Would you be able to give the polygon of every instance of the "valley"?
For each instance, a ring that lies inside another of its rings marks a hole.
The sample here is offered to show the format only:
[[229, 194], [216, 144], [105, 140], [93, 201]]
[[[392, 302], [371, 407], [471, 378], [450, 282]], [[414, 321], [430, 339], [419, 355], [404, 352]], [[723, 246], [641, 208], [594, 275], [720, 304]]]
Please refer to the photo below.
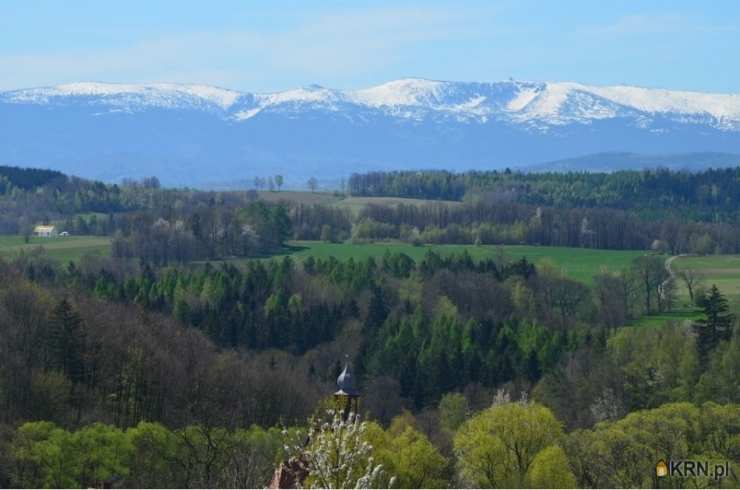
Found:
[[[0, 167], [0, 344], [13, 346], [0, 361], [0, 428], [0, 481], [25, 486], [97, 485], [79, 466], [83, 454], [117, 448], [99, 459], [99, 472], [120, 471], [126, 486], [228, 486], [237, 461], [253, 458], [240, 477], [244, 486], [262, 486], [282, 461], [305, 449], [291, 447], [326, 407], [336, 405], [334, 384], [352, 369], [367, 425], [368, 450], [408, 486], [448, 486], [471, 460], [465, 451], [489, 447], [470, 437], [480, 424], [541, 424], [548, 443], [563, 461], [578, 462], [594, 451], [605, 451], [617, 461], [624, 445], [610, 443], [626, 432], [650, 453], [657, 444], [644, 429], [645, 420], [735, 420], [736, 389], [738, 277], [740, 244], [738, 169], [715, 169], [692, 173], [667, 169], [605, 173], [397, 171], [349, 175], [337, 192], [283, 190], [282, 174], [255, 182], [257, 189], [212, 191], [162, 185], [156, 177], [113, 185], [39, 169]], [[703, 449], [717, 434], [708, 428], [681, 443]], [[584, 481], [587, 473], [562, 463], [564, 482]], [[429, 469], [411, 474], [408, 465], [394, 456], [400, 452]], [[206, 451], [218, 462], [209, 470], [194, 462]], [[49, 447], [56, 467], [37, 463]], [[609, 483], [617, 487], [622, 477], [604, 467]], [[549, 483], [556, 473], [535, 461]], [[645, 464], [630, 484], [643, 485]], [[691, 277], [693, 302], [682, 278]]]

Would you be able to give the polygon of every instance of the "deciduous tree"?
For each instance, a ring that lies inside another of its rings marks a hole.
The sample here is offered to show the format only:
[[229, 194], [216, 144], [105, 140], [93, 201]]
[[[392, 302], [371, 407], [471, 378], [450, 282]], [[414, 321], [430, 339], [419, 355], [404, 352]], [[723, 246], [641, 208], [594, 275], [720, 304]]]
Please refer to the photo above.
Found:
[[460, 479], [468, 485], [488, 488], [509, 487], [527, 487], [527, 475], [540, 451], [559, 442], [563, 434], [562, 425], [547, 408], [537, 403], [519, 402], [510, 402], [491, 407], [463, 424], [454, 438], [454, 446], [458, 461], [458, 468]]

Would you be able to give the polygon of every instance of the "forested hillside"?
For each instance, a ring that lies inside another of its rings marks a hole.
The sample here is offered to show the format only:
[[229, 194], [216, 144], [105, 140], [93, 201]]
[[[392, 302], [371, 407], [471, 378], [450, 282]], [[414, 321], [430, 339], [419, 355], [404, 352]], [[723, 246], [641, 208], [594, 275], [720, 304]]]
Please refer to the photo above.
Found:
[[7, 166], [0, 166], [0, 179], [2, 179], [2, 186], [3, 192], [7, 192], [10, 186], [17, 187], [21, 189], [27, 190], [53, 183], [59, 184], [64, 183], [67, 179], [63, 173], [56, 171], [43, 169], [11, 167]]
[[[43, 221], [75, 234], [94, 234], [111, 239], [111, 253], [57, 262], [40, 247], [0, 257], [0, 486], [69, 487], [97, 486], [264, 487], [280, 463], [294, 457], [307, 462], [305, 485], [399, 487], [594, 487], [655, 486], [655, 458], [696, 458], [733, 466], [735, 473], [700, 484], [736, 487], [740, 429], [740, 326], [725, 293], [690, 269], [672, 270], [665, 259], [682, 252], [715, 254], [740, 252], [740, 228], [733, 220], [680, 217], [641, 216], [632, 206], [577, 204], [588, 192], [575, 192], [568, 202], [524, 202], [524, 196], [502, 200], [483, 190], [470, 191], [462, 203], [406, 202], [364, 204], [358, 208], [342, 207], [342, 195], [311, 204], [287, 192], [210, 192], [161, 188], [155, 178], [113, 186], [69, 177], [33, 180], [21, 170], [15, 181], [34, 182], [28, 189], [12, 184], [0, 196], [5, 231], [14, 234]], [[551, 262], [504, 254], [472, 256], [477, 246], [510, 243], [568, 246], [602, 255], [607, 248], [632, 250], [618, 268], [594, 265], [590, 279], [575, 280]], [[469, 244], [456, 253], [420, 252], [415, 259], [399, 251], [355, 259], [351, 248], [376, 240]], [[363, 420], [344, 414], [327, 415], [344, 364], [350, 366]], [[349, 251], [345, 257], [293, 256], [295, 238], [333, 242]], [[693, 193], [716, 178], [708, 174], [703, 181], [686, 181]], [[543, 189], [553, 182], [520, 175]], [[676, 318], [649, 326], [641, 321], [660, 317]], [[348, 458], [333, 466], [326, 453]], [[668, 485], [681, 486], [684, 480], [669, 478]], [[648, 195], [637, 186], [629, 196]]]
[[567, 208], [610, 208], [635, 211], [637, 215], [650, 218], [671, 218], [683, 220], [737, 222], [740, 217], [738, 210], [740, 203], [740, 166], [693, 172], [662, 169], [639, 171], [621, 171], [612, 173], [570, 172], [527, 173], [507, 171], [476, 171], [457, 173], [442, 171], [417, 171], [373, 172], [365, 174], [353, 174], [348, 181], [348, 193], [363, 196], [399, 196], [432, 199], [460, 200], [478, 194], [488, 194], [500, 201]]

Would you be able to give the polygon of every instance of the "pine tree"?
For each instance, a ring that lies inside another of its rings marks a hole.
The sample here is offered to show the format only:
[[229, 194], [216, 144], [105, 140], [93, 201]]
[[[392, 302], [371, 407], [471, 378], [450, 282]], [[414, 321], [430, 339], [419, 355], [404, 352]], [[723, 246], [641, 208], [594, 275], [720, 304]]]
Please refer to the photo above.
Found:
[[716, 285], [713, 285], [706, 297], [701, 302], [706, 317], [697, 321], [694, 325], [694, 330], [697, 336], [696, 343], [699, 358], [702, 366], [706, 367], [708, 363], [708, 358], [710, 354], [717, 346], [720, 340], [729, 340], [734, 319], [734, 315], [729, 312], [729, 308], [727, 300], [720, 292]]
[[371, 290], [371, 296], [368, 308], [368, 311], [366, 323], [366, 328], [377, 328], [384, 322], [389, 312], [388, 307], [383, 296], [383, 292], [381, 288], [377, 286], [373, 286]]
[[80, 382], [84, 377], [84, 367], [83, 354], [85, 339], [82, 321], [66, 298], [60, 301], [51, 314], [51, 326], [48, 344], [50, 366], [61, 371], [74, 382]]
[[533, 348], [529, 354], [527, 360], [526, 370], [527, 376], [530, 382], [534, 383], [539, 380], [542, 374], [540, 364], [537, 353]]

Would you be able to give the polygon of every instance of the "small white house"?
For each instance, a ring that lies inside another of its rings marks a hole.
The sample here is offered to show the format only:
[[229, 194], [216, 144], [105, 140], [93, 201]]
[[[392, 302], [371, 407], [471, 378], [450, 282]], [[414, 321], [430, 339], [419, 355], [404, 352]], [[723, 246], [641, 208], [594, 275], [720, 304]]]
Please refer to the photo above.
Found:
[[34, 235], [38, 237], [56, 237], [58, 234], [56, 227], [52, 225], [37, 225], [34, 229]]

